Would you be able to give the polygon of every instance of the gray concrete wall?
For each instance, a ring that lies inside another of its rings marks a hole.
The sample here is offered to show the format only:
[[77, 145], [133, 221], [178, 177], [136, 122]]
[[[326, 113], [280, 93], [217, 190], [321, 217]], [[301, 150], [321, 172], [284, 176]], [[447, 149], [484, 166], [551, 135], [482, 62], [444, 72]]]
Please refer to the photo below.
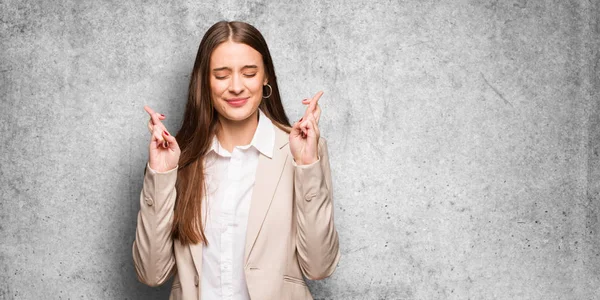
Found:
[[211, 24], [222, 19], [246, 20], [262, 31], [270, 45], [289, 117], [296, 120], [302, 113], [301, 99], [323, 88], [321, 129], [329, 141], [335, 191], [336, 218], [343, 257], [332, 278], [309, 285], [317, 299], [591, 299], [600, 297], [600, 97], [599, 63], [600, 5], [598, 1], [480, 1], [352, 1], [287, 3], [227, 0], [210, 2], [146, 1], [0, 1], [0, 299], [166, 299], [169, 287], [149, 288], [136, 281], [130, 252], [147, 149], [146, 115], [142, 108], [145, 103], [167, 115], [167, 127], [176, 132], [181, 119], [191, 67], [202, 35]]

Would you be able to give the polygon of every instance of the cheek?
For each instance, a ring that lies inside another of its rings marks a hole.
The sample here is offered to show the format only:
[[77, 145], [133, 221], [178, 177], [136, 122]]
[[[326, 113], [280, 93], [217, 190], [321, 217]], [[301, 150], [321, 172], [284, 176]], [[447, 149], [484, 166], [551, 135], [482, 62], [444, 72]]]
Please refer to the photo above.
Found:
[[218, 96], [222, 95], [227, 88], [227, 86], [226, 81], [211, 80], [210, 85], [211, 83], [211, 93]]
[[261, 79], [255, 78], [250, 82], [248, 86], [254, 93], [258, 93], [262, 90], [263, 86], [263, 82]]

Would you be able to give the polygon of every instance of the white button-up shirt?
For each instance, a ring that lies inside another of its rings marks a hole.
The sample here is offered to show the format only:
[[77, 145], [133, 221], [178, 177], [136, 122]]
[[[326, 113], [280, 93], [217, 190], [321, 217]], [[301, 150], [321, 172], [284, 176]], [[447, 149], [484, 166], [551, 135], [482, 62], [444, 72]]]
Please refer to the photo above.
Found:
[[250, 299], [247, 288], [244, 271], [244, 257], [247, 223], [258, 160], [261, 153], [270, 158], [272, 157], [275, 138], [275, 133], [270, 119], [259, 109], [259, 119], [257, 128], [250, 144], [245, 146], [236, 146], [231, 153], [222, 148], [215, 136], [210, 150], [205, 159], [205, 178], [207, 195], [203, 204], [207, 212], [204, 232], [209, 245], [203, 245], [201, 284], [201, 299]]

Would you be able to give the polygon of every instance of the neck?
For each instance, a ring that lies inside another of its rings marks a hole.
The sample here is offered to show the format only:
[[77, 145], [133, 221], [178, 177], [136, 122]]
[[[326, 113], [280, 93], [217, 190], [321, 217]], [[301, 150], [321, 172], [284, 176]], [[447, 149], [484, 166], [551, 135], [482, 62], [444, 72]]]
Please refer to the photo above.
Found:
[[250, 144], [257, 128], [258, 124], [258, 109], [255, 113], [245, 120], [239, 121], [231, 121], [219, 115], [219, 129], [217, 132], [217, 137], [222, 147], [232, 153], [234, 146], [242, 146]]

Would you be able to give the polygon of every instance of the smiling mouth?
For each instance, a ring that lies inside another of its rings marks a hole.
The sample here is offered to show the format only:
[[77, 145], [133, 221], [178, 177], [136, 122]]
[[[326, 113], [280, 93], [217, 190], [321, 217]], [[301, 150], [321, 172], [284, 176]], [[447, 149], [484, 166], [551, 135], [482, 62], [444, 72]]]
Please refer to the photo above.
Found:
[[245, 104], [249, 98], [234, 98], [230, 99], [227, 99], [226, 102], [230, 105], [236, 107], [241, 106]]
[[247, 97], [243, 98], [234, 98], [226, 99], [226, 101], [230, 102], [243, 101], [248, 99], [250, 97]]

